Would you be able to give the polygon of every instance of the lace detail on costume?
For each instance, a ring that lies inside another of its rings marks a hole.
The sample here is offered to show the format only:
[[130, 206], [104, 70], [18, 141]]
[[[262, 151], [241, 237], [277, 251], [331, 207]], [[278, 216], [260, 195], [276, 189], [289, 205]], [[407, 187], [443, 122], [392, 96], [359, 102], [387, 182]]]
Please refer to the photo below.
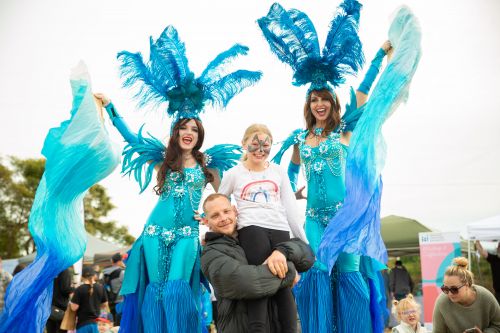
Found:
[[318, 185], [320, 199], [326, 204], [326, 200], [327, 192], [324, 173], [328, 171], [334, 176], [339, 177], [343, 174], [345, 167], [345, 158], [342, 146], [340, 142], [340, 132], [334, 132], [330, 133], [325, 141], [320, 142], [317, 147], [312, 147], [305, 143], [309, 131], [306, 131], [299, 136], [299, 145], [301, 161], [303, 162], [306, 179], [309, 184], [313, 176]]
[[172, 249], [179, 240], [183, 238], [198, 238], [199, 231], [198, 227], [186, 226], [169, 229], [158, 225], [151, 224], [151, 225], [146, 226], [143, 232], [143, 236], [146, 237], [157, 238], [159, 242], [159, 263], [158, 272], [161, 280], [167, 280], [169, 274], [172, 254]]
[[205, 177], [202, 170], [198, 165], [194, 168], [187, 168], [182, 172], [174, 171], [168, 173], [160, 200], [166, 200], [172, 196], [174, 201], [174, 222], [177, 227], [181, 227], [183, 223], [184, 199], [187, 194], [192, 209], [197, 210], [202, 196], [203, 189], [205, 186]]
[[325, 227], [326, 227], [331, 219], [337, 212], [341, 207], [342, 206], [342, 202], [338, 201], [340, 202], [335, 202], [334, 205], [326, 207], [320, 208], [308, 208], [306, 211], [306, 216]]

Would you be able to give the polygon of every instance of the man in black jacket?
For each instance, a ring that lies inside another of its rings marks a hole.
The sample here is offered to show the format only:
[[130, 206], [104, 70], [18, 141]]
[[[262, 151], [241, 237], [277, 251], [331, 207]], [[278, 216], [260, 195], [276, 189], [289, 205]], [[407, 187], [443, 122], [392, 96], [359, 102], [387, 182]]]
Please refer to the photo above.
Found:
[[[205, 244], [201, 258], [201, 265], [204, 274], [213, 286], [217, 300], [217, 324], [218, 332], [225, 333], [248, 333], [248, 321], [246, 304], [245, 300], [273, 296], [280, 288], [291, 287], [297, 282], [299, 277], [297, 273], [308, 270], [314, 263], [314, 256], [309, 246], [296, 238], [279, 244], [264, 265], [257, 266], [248, 264], [245, 254], [238, 242], [236, 229], [237, 213], [235, 208], [226, 196], [219, 194], [213, 194], [208, 196], [203, 205], [205, 216], [202, 221], [211, 228], [205, 237]], [[270, 313], [270, 330], [274, 332], [276, 325], [276, 311], [271, 306]]]

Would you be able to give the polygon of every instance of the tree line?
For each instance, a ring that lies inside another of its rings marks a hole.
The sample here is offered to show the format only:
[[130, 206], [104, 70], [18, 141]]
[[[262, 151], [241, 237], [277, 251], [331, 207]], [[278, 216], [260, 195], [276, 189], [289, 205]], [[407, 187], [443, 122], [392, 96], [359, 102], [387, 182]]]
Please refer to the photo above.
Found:
[[[0, 258], [15, 258], [36, 251], [35, 245], [28, 228], [29, 216], [37, 188], [45, 169], [45, 159], [23, 159], [15, 157], [0, 159]], [[104, 186], [97, 184], [90, 188], [84, 199], [84, 211], [85, 227], [87, 232], [104, 240], [124, 245], [130, 245], [136, 240], [129, 232], [127, 227], [118, 225], [118, 223], [107, 218], [109, 212], [115, 208]]]

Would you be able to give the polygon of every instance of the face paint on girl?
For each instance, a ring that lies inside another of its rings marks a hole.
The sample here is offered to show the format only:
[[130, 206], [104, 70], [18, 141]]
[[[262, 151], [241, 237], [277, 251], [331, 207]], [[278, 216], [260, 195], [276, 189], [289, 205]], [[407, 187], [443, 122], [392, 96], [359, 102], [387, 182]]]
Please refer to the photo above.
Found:
[[258, 134], [255, 134], [251, 142], [247, 145], [247, 149], [249, 153], [252, 153], [258, 151], [261, 153], [268, 155], [270, 153], [271, 149], [271, 140], [269, 136], [265, 135], [265, 137], [260, 139]]

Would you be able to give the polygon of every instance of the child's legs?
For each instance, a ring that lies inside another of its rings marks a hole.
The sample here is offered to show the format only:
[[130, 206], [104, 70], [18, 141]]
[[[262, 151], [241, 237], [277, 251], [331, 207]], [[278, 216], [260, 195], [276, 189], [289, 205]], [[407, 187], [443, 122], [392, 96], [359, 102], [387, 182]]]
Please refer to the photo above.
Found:
[[[268, 258], [272, 250], [268, 231], [267, 229], [254, 226], [250, 226], [240, 229], [238, 232], [238, 236], [240, 244], [244, 250], [249, 264], [254, 265], [260, 265]], [[249, 332], [270, 332], [268, 316], [268, 298], [260, 298], [262, 299], [251, 300], [247, 301]]]
[[[291, 288], [286, 287], [279, 290], [273, 297], [275, 300], [278, 307], [279, 320], [281, 325], [281, 333], [293, 333], [297, 332], [297, 312], [295, 300]], [[271, 243], [273, 247], [282, 242], [289, 241], [290, 239], [290, 235], [288, 231], [274, 230], [269, 230], [270, 234]]]

